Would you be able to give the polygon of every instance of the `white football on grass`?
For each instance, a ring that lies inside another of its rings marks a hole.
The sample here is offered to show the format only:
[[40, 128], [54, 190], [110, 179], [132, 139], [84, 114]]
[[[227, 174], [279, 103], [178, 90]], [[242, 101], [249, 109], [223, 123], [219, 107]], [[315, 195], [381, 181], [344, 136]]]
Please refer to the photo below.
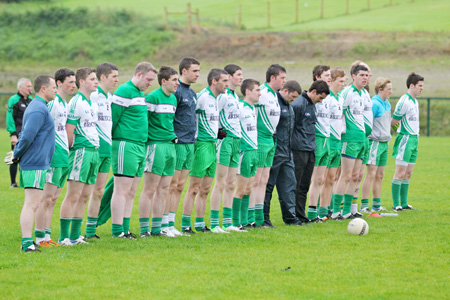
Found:
[[367, 235], [369, 231], [369, 227], [368, 223], [364, 220], [360, 218], [355, 218], [357, 219], [353, 219], [348, 225], [348, 231], [350, 234], [357, 235]]

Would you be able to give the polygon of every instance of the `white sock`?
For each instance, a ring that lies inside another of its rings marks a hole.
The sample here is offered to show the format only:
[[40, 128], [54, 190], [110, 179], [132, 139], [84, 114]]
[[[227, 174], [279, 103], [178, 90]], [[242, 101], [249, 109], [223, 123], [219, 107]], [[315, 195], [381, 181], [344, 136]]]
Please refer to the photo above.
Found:
[[169, 220], [169, 222], [175, 222], [175, 219], [176, 213], [172, 212], [169, 212], [168, 218]]
[[38, 244], [38, 246], [41, 242], [45, 241], [45, 236], [44, 238], [40, 238], [36, 237], [36, 244]]
[[358, 207], [358, 203], [352, 203], [351, 208], [351, 213], [353, 214], [357, 212]]
[[[169, 219], [167, 214], [164, 214], [162, 219], [162, 223], [160, 224], [168, 224], [169, 223]], [[166, 227], [168, 227], [167, 225]]]
[[45, 234], [45, 241], [47, 242], [51, 240], [51, 238], [50, 234]]

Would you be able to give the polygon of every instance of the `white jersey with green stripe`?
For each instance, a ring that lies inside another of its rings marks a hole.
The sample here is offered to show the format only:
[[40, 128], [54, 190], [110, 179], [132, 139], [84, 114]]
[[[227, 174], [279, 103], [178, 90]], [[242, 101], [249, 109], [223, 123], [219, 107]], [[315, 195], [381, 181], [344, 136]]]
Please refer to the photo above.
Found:
[[258, 139], [257, 120], [254, 106], [253, 106], [242, 100], [239, 102], [240, 108], [240, 123], [242, 136], [241, 139], [241, 145], [240, 149], [241, 151], [258, 149]]
[[241, 137], [241, 131], [239, 119], [240, 115], [239, 110], [239, 98], [235, 92], [227, 88], [226, 93], [221, 96], [218, 102], [218, 106], [220, 119], [220, 127], [227, 132], [227, 136], [239, 138]]
[[407, 93], [401, 97], [398, 102], [396, 106], [394, 111], [393, 118], [400, 121], [400, 125], [397, 132], [404, 134], [411, 135], [419, 135], [419, 104], [417, 100]]
[[344, 100], [343, 109], [345, 120], [345, 132], [342, 136], [342, 141], [347, 142], [364, 142], [365, 138], [365, 129], [363, 112], [364, 110], [364, 98], [362, 92], [360, 91], [352, 84], [344, 89], [341, 93]]
[[343, 104], [344, 100], [340, 94], [336, 95], [331, 91], [329, 97], [328, 95], [329, 100], [328, 105], [329, 103], [330, 119], [330, 134], [331, 140], [340, 141], [342, 132], [343, 124], [343, 119], [342, 121], [343, 113]]
[[68, 138], [66, 129], [67, 115], [66, 101], [61, 98], [57, 93], [54, 100], [48, 102], [48, 109], [50, 114], [54, 121], [55, 125], [55, 151], [51, 163], [51, 167], [69, 167], [68, 157], [69, 151]]
[[331, 136], [330, 135], [330, 111], [329, 104], [331, 95], [329, 95], [321, 102], [319, 102], [315, 105], [316, 109], [316, 116], [317, 120], [315, 126], [315, 128], [316, 136], [327, 137]]
[[207, 87], [197, 94], [196, 113], [198, 120], [197, 141], [217, 141], [217, 137], [219, 125], [219, 117], [218, 102], [224, 94], [221, 94], [216, 98], [212, 92], [209, 87]]
[[373, 125], [373, 112], [372, 110], [373, 104], [372, 100], [368, 91], [364, 89], [361, 91], [364, 96], [364, 109], [363, 113], [365, 128], [365, 133], [367, 137], [371, 134]]
[[100, 157], [111, 157], [112, 149], [112, 145], [111, 132], [112, 126], [111, 103], [111, 96], [112, 96], [109, 92], [106, 94], [99, 85], [96, 92], [91, 93], [90, 97], [91, 101], [96, 102], [98, 109], [98, 116], [97, 129], [100, 143], [99, 154]]
[[266, 82], [261, 87], [261, 95], [258, 102], [255, 105], [257, 114], [257, 118], [258, 138], [261, 143], [273, 143], [273, 136], [276, 130], [276, 128], [279, 122], [281, 111], [276, 93]]
[[70, 101], [68, 107], [68, 114], [67, 123], [71, 124], [76, 126], [74, 133], [74, 141], [71, 147], [75, 149], [84, 147], [91, 148], [99, 148], [99, 138], [97, 130], [98, 114], [98, 109], [96, 103], [87, 99], [84, 95], [79, 92]]

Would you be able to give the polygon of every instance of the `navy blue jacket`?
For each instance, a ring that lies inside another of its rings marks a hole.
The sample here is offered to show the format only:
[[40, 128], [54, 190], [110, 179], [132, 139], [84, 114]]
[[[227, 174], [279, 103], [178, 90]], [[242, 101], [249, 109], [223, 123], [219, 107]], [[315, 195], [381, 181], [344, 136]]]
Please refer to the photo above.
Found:
[[14, 157], [20, 159], [19, 163], [21, 170], [43, 170], [50, 169], [50, 163], [54, 152], [55, 144], [55, 136], [54, 121], [49, 112], [48, 113], [47, 103], [41, 97], [35, 97], [31, 102], [25, 111], [23, 118], [23, 124], [21, 133], [19, 134], [19, 138], [14, 150]]
[[177, 106], [173, 125], [175, 133], [178, 139], [178, 143], [184, 144], [189, 143], [194, 143], [196, 140], [197, 125], [196, 106], [196, 94], [190, 87], [190, 86], [180, 81], [180, 84], [174, 94], [177, 100]]
[[295, 119], [294, 130], [292, 139], [291, 150], [298, 151], [316, 151], [315, 131], [316, 115], [316, 110], [315, 106], [312, 101], [307, 95], [307, 91], [303, 91], [301, 95], [291, 104], [295, 114]]
[[281, 110], [280, 119], [276, 129], [276, 133], [275, 136], [277, 140], [277, 144], [275, 154], [276, 158], [282, 158], [287, 160], [291, 160], [291, 147], [292, 137], [294, 126], [294, 121], [295, 117], [293, 108], [284, 99], [278, 91], [277, 93], [278, 100]]

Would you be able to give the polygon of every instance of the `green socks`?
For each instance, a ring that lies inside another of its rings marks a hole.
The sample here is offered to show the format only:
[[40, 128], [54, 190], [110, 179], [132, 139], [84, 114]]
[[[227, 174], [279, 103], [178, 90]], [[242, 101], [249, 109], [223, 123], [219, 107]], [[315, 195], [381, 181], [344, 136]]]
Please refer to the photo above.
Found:
[[[242, 199], [233, 197], [232, 212], [232, 225], [236, 227], [236, 226], [240, 225], [240, 216]], [[225, 212], [224, 214], [224, 223], [225, 221]]]
[[149, 220], [151, 219], [147, 218], [139, 218], [140, 226], [140, 234], [143, 234], [150, 231], [149, 226]]
[[152, 218], [151, 229], [151, 233], [156, 235], [160, 233], [161, 232], [161, 228], [162, 218]]
[[124, 234], [127, 234], [129, 232], [130, 222], [130, 218], [125, 218], [124, 216], [123, 221], [123, 230]]
[[232, 224], [232, 208], [224, 207], [223, 208], [223, 227], [227, 228], [231, 226]]
[[24, 238], [22, 237], [21, 239], [22, 249], [25, 250], [32, 245], [33, 245], [33, 239], [31, 238]]
[[333, 214], [340, 213], [341, 209], [341, 203], [343, 199], [343, 195], [335, 194], [333, 197]]
[[315, 206], [310, 206], [309, 205], [308, 210], [307, 216], [309, 220], [312, 220], [316, 218], [317, 216], [317, 207]]
[[191, 217], [192, 216], [188, 215], [183, 214], [182, 217], [182, 223], [181, 227], [183, 231], [184, 230], [189, 227], [191, 227]]
[[46, 231], [42, 230], [35, 229], [36, 244], [39, 245], [43, 241], [45, 241], [45, 232]]
[[392, 185], [391, 189], [393, 202], [393, 208], [394, 208], [400, 205], [400, 194], [401, 184], [401, 180], [395, 179], [392, 180]]
[[242, 199], [241, 205], [240, 216], [240, 224], [243, 225], [247, 225], [249, 222], [249, 204], [250, 196], [248, 195], [244, 195]]
[[219, 211], [217, 210], [211, 210], [210, 215], [210, 221], [211, 229], [212, 229], [219, 226]]
[[69, 238], [69, 233], [70, 227], [72, 220], [67, 218], [60, 218], [60, 238], [59, 240], [60, 242], [67, 238]]
[[343, 211], [342, 215], [344, 216], [351, 213], [351, 208], [354, 196], [350, 194], [344, 194], [344, 204]]
[[379, 209], [381, 206], [381, 199], [379, 198], [373, 198], [373, 201], [372, 208], [377, 209]]
[[86, 237], [90, 237], [95, 235], [96, 233], [97, 219], [99, 218], [89, 217], [88, 215], [87, 219], [86, 232]]
[[325, 207], [320, 206], [322, 207], [319, 207], [318, 213], [320, 218], [324, 218], [327, 217], [328, 213], [328, 206], [323, 206]]
[[[255, 207], [249, 207], [248, 210], [248, 222], [247, 224], [251, 224], [251, 223], [255, 222]], [[245, 225], [246, 225], [246, 224], [242, 224]]]
[[255, 204], [255, 211], [254, 209], [255, 215], [255, 224], [258, 226], [262, 225], [264, 222], [264, 214], [263, 210], [264, 208], [264, 204]]
[[404, 208], [408, 206], [408, 198], [409, 180], [403, 180], [401, 181], [400, 196], [401, 204], [402, 208]]
[[202, 217], [197, 217], [195, 218], [195, 222], [194, 226], [196, 231], [200, 231], [206, 226], [205, 223], [204, 218]]
[[113, 237], [117, 237], [124, 232], [123, 229], [123, 224], [114, 224], [113, 222], [112, 227], [112, 233]]
[[162, 224], [161, 226], [163, 230], [168, 228], [169, 226], [169, 214], [164, 214], [162, 220]]
[[70, 235], [70, 240], [77, 240], [81, 235], [81, 230], [82, 218], [72, 218], [72, 221]]
[[369, 206], [369, 200], [367, 199], [362, 199], [361, 202], [361, 209], [368, 208]]

